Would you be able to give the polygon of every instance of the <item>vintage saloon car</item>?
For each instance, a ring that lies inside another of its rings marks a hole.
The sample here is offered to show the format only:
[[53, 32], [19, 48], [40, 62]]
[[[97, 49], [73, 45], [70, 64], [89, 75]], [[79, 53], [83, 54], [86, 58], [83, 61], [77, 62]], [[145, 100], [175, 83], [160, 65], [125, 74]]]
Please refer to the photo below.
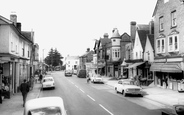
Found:
[[60, 97], [40, 97], [42, 98], [37, 98], [29, 100], [26, 102], [24, 110], [24, 115], [67, 115], [66, 112], [64, 105], [64, 102], [62, 98]]
[[42, 87], [43, 89], [47, 88], [51, 88], [55, 89], [55, 82], [53, 77], [49, 76], [50, 77], [44, 77], [42, 81]]
[[125, 97], [127, 94], [131, 94], [136, 95], [143, 96], [142, 93], [141, 89], [143, 89], [141, 87], [134, 85], [133, 86], [133, 81], [129, 79], [123, 79], [119, 80], [117, 84], [115, 84], [114, 88], [118, 94], [118, 92], [119, 92], [123, 94]]

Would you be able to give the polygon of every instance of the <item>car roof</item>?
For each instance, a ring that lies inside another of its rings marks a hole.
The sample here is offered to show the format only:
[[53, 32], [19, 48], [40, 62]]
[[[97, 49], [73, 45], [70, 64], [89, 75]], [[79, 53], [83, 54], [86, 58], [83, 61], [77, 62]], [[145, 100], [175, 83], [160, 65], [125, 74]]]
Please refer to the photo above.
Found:
[[64, 100], [60, 97], [40, 97], [42, 98], [37, 98], [29, 100], [26, 102], [25, 108], [28, 108], [29, 110], [38, 109], [36, 108], [51, 107], [55, 106], [59, 107], [64, 106], [63, 101]]
[[53, 77], [49, 76], [47, 77], [42, 78], [44, 79], [53, 79]]

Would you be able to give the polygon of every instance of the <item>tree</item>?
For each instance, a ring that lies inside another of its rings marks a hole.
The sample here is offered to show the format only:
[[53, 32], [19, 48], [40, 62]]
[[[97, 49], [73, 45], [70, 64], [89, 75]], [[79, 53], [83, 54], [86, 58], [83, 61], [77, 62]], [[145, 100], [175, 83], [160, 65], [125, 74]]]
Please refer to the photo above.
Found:
[[63, 58], [60, 53], [59, 53], [57, 49], [53, 50], [53, 49], [52, 47], [48, 54], [48, 56], [44, 59], [46, 64], [50, 65], [54, 67], [59, 66], [59, 65], [62, 66], [63, 64], [62, 60], [60, 59], [64, 59]]

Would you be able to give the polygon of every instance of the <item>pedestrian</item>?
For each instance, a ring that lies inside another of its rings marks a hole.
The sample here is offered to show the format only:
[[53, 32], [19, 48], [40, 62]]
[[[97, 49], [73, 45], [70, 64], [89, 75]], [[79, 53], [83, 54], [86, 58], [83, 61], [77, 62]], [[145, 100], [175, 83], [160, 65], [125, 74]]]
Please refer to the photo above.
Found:
[[29, 91], [29, 86], [26, 82], [26, 80], [25, 78], [23, 82], [20, 86], [20, 90], [22, 94], [23, 98], [23, 107], [24, 107], [26, 100], [27, 95]]
[[40, 83], [41, 83], [43, 76], [41, 73], [39, 76]]
[[168, 86], [168, 76], [166, 76], [165, 78], [166, 90]]

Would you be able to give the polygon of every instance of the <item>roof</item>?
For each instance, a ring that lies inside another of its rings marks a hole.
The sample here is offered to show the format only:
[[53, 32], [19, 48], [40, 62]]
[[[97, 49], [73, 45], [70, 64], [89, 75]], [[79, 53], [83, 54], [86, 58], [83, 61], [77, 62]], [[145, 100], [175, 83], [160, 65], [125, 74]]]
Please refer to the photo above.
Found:
[[53, 106], [57, 106], [59, 107], [64, 106], [63, 102], [64, 103], [62, 98], [60, 97], [40, 97], [42, 98], [37, 98], [29, 100], [26, 102], [25, 108], [29, 108], [29, 110], [34, 109], [45, 107]]
[[91, 54], [94, 54], [94, 51], [88, 51], [90, 52], [86, 52], [82, 55], [79, 57], [84, 57]]
[[116, 27], [113, 31], [111, 39], [112, 38], [118, 38], [119, 37], [120, 39], [120, 35], [117, 28]]
[[69, 60], [75, 60], [79, 59], [79, 56], [68, 56], [64, 59]]
[[146, 40], [147, 36], [148, 33], [149, 35], [149, 30], [137, 30], [140, 40], [143, 50], [145, 49]]
[[130, 37], [126, 32], [122, 34], [121, 37], [121, 42], [131, 42]]
[[33, 42], [32, 32], [26, 31], [21, 31], [22, 34], [31, 41]]
[[99, 42], [103, 45], [104, 45], [111, 42], [112, 41], [108, 38], [100, 38], [100, 41]]
[[154, 35], [153, 34], [149, 34], [148, 37], [149, 40], [153, 49], [154, 49]]
[[147, 24], [138, 24], [137, 26], [138, 30], [149, 30], [149, 25]]
[[0, 15], [0, 19], [4, 21], [8, 24], [12, 24], [14, 23], [10, 20], [9, 20], [6, 18]]

